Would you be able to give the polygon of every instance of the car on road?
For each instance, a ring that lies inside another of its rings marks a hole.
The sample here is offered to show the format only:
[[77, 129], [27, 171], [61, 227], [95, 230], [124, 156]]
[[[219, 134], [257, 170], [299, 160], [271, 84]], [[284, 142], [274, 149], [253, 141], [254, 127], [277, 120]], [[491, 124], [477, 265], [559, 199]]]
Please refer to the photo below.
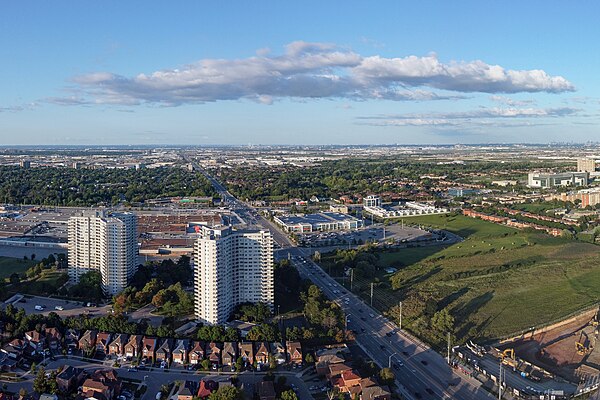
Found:
[[371, 314], [370, 312], [369, 317], [374, 318], [375, 316], [372, 312]]
[[55, 305], [55, 310], [62, 311], [64, 310], [64, 307], [59, 305], [57, 305], [56, 307]]

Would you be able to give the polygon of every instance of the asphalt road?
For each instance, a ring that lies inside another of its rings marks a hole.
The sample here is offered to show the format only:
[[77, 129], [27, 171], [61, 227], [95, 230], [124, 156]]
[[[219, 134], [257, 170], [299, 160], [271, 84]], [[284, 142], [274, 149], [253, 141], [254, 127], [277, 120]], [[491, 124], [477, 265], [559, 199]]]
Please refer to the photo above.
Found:
[[[207, 374], [200, 372], [189, 372], [181, 369], [143, 371], [128, 371], [128, 367], [114, 368], [117, 372], [119, 377], [144, 381], [148, 389], [141, 400], [154, 400], [157, 392], [159, 392], [162, 385], [171, 383], [178, 380], [183, 381], [187, 380], [198, 381], [206, 377], [218, 382], [225, 382], [230, 380], [230, 375]], [[76, 359], [64, 359], [49, 362], [46, 367], [46, 371], [51, 371], [63, 366], [68, 365], [84, 369], [90, 372], [103, 368], [112, 368], [111, 362], [105, 362], [104, 365]], [[276, 371], [275, 376], [285, 376], [288, 385], [295, 384], [300, 399], [314, 399], [308, 389], [307, 385], [297, 372], [281, 371]], [[262, 380], [265, 373], [255, 372], [244, 372], [237, 375], [240, 382], [246, 385], [254, 385]], [[35, 375], [28, 374], [24, 377], [28, 380], [17, 383], [7, 383], [8, 389], [18, 393], [19, 389], [24, 388], [31, 394], [33, 391], [33, 380]]]
[[293, 255], [304, 258], [305, 262], [301, 262], [297, 257], [294, 262], [303, 276], [313, 281], [331, 299], [337, 302], [346, 314], [349, 328], [358, 332], [356, 340], [362, 348], [382, 366], [397, 365], [393, 370], [398, 381], [405, 390], [401, 390], [406, 397], [417, 399], [491, 399], [496, 397], [485, 390], [475, 381], [468, 381], [455, 374], [444, 358], [423, 344], [399, 331], [388, 337], [386, 333], [393, 332], [397, 326], [366, 305], [356, 296], [345, 289], [308, 258], [304, 256], [302, 249], [296, 248], [289, 251]]

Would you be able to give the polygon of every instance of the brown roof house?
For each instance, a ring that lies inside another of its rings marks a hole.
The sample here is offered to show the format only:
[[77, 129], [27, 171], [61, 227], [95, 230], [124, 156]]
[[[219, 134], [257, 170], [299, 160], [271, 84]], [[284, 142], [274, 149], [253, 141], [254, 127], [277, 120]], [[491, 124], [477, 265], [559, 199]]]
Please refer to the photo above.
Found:
[[160, 347], [156, 351], [156, 362], [162, 363], [162, 366], [166, 366], [170, 365], [172, 352], [174, 349], [174, 340], [168, 338], [164, 339]]
[[83, 382], [82, 387], [83, 396], [97, 398], [95, 394], [99, 394], [108, 400], [113, 400], [120, 394], [121, 388], [121, 381], [118, 379], [116, 371], [112, 369], [95, 370], [90, 377]]
[[201, 363], [205, 356], [205, 352], [204, 347], [205, 347], [205, 343], [201, 341], [194, 341], [192, 344], [192, 348], [189, 355], [189, 360], [190, 364], [195, 365]]
[[58, 329], [53, 327], [54, 328], [45, 328], [44, 333], [45, 331], [46, 343], [47, 343], [49, 348], [53, 350], [57, 350], [59, 347], [61, 343], [62, 337], [62, 335]]
[[154, 361], [156, 357], [156, 352], [158, 343], [158, 339], [157, 338], [149, 337], [144, 337], [142, 340], [142, 356], [145, 358], [154, 362]]
[[190, 341], [185, 339], [178, 340], [172, 353], [172, 362], [180, 365], [187, 364], [188, 360], [188, 355], [189, 351]]
[[245, 363], [247, 365], [253, 365], [254, 363], [254, 351], [252, 342], [241, 342], [239, 345], [239, 355]]
[[206, 358], [210, 361], [211, 365], [214, 369], [218, 368], [221, 364], [222, 343], [210, 342], [206, 348]]
[[79, 344], [79, 349], [83, 351], [83, 352], [87, 352], [91, 351], [95, 348], [96, 344], [97, 336], [97, 331], [95, 330], [86, 330], [81, 337], [78, 342]]
[[258, 342], [254, 345], [256, 345], [255, 359], [258, 364], [259, 364], [259, 369], [261, 365], [267, 365], [268, 367], [269, 361], [269, 356], [270, 354], [268, 344], [267, 342]]
[[124, 348], [124, 352], [126, 357], [135, 358], [141, 356], [142, 340], [142, 335], [132, 335], [129, 339]]
[[96, 343], [96, 351], [99, 353], [104, 354], [108, 354], [109, 346], [111, 340], [112, 334], [108, 332], [100, 332], [97, 334]]
[[270, 345], [272, 356], [275, 361], [278, 365], [284, 364], [287, 360], [286, 355], [286, 349], [284, 345], [280, 342], [272, 342]]
[[302, 364], [303, 360], [303, 355], [301, 346], [300, 342], [294, 341], [289, 341], [285, 344], [287, 345], [287, 351], [289, 362], [295, 364]]
[[56, 377], [56, 380], [59, 391], [64, 393], [68, 393], [77, 389], [79, 385], [82, 381], [85, 375], [84, 369], [77, 368], [70, 366], [65, 365], [61, 371]]
[[387, 386], [369, 386], [371, 387], [364, 388], [361, 396], [361, 400], [391, 400], [391, 392]]
[[115, 334], [112, 339], [109, 345], [108, 350], [109, 355], [119, 356], [123, 356], [125, 353], [125, 347], [128, 342], [128, 335], [123, 333], [119, 334]]
[[44, 334], [41, 333], [34, 330], [26, 332], [25, 332], [24, 336], [27, 341], [32, 348], [37, 352], [39, 352], [43, 351], [44, 346], [45, 342], [45, 338]]
[[236, 342], [224, 342], [222, 356], [222, 364], [225, 366], [231, 366], [235, 364], [237, 360], [238, 347]]

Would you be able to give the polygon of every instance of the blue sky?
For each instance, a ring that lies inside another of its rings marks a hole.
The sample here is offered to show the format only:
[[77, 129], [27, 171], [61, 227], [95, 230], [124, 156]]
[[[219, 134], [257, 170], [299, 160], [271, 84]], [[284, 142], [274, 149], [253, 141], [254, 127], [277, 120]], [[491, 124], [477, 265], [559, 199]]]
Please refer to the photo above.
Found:
[[583, 0], [575, 5], [558, 1], [450, 2], [255, 1], [223, 2], [74, 1], [0, 2], [0, 139], [3, 144], [354, 144], [534, 142], [599, 140], [600, 117], [598, 26], [599, 3]]

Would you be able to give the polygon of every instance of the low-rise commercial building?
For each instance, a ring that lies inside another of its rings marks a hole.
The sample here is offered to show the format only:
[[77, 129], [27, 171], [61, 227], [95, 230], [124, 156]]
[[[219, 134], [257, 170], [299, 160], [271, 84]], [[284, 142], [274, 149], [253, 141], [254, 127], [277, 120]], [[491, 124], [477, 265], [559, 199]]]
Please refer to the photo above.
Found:
[[528, 174], [528, 187], [535, 188], [548, 188], [566, 186], [587, 186], [589, 182], [589, 172], [577, 172], [555, 173], [548, 173], [532, 172]]
[[362, 227], [362, 221], [349, 215], [331, 212], [324, 212], [316, 214], [297, 215], [279, 216], [274, 218], [275, 222], [281, 226], [285, 231], [293, 233], [306, 233], [343, 230], [353, 230]]
[[405, 206], [389, 207], [364, 207], [364, 211], [377, 217], [386, 219], [387, 218], [392, 218], [416, 216], [422, 215], [441, 214], [447, 213], [449, 210], [446, 208], [439, 208], [426, 203], [412, 202], [408, 202], [403, 205]]

